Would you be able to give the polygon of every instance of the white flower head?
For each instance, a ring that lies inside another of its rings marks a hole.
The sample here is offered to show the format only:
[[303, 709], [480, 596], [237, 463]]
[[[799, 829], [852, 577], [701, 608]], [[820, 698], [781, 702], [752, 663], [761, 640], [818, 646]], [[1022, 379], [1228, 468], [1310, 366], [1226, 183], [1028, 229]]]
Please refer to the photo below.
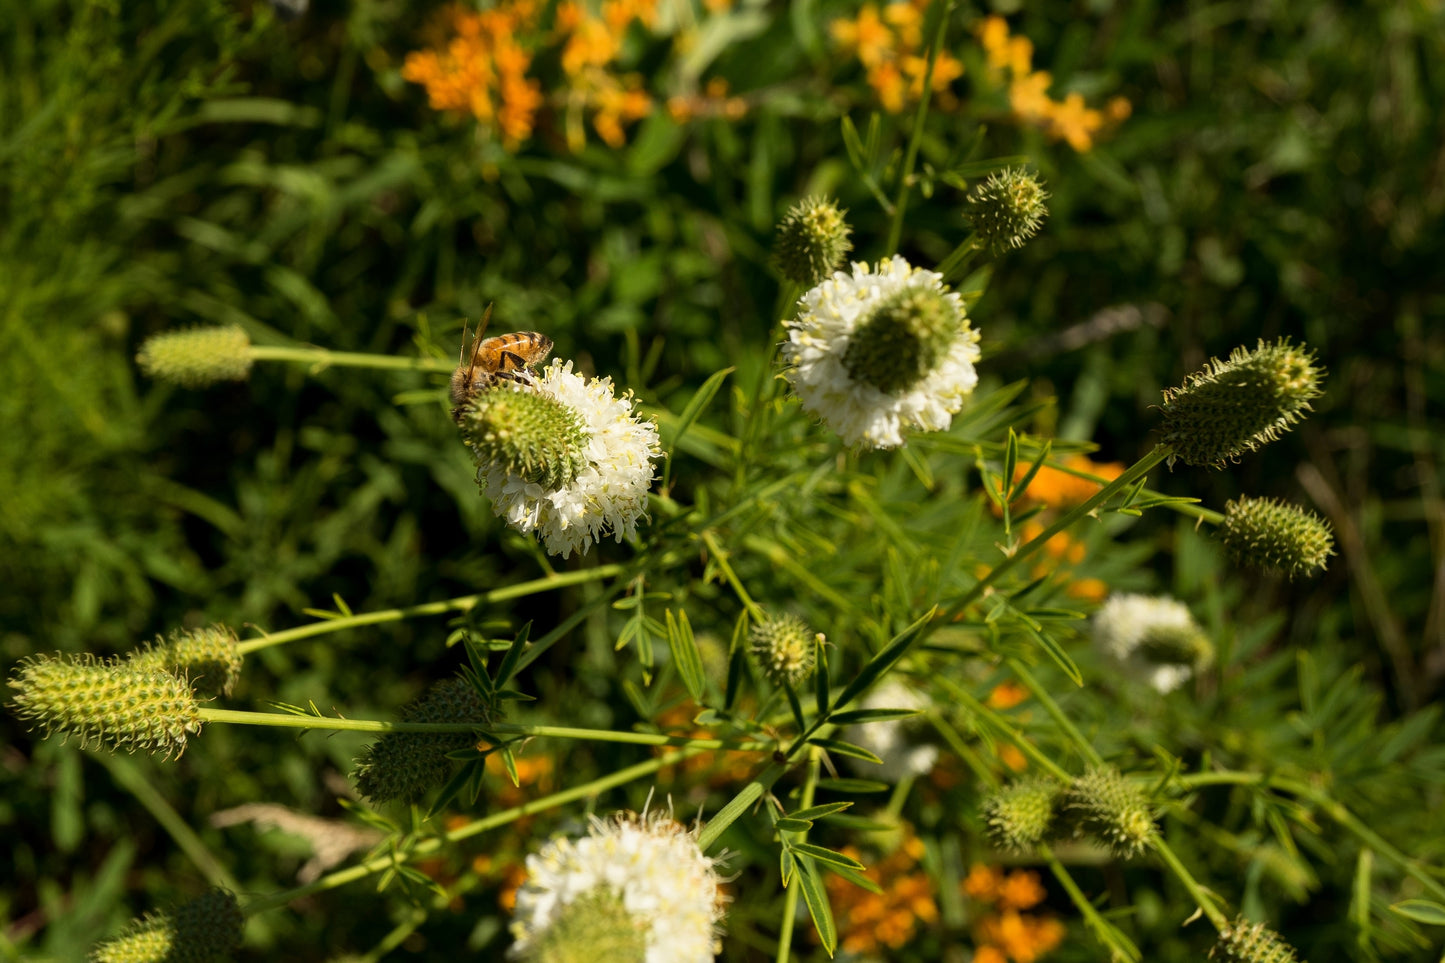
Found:
[[1140, 676], [1159, 692], [1168, 693], [1182, 685], [1199, 669], [1213, 659], [1212, 645], [1185, 605], [1172, 597], [1119, 593], [1111, 596], [1093, 617], [1093, 641], [1108, 657]]
[[478, 483], [492, 503], [494, 513], [522, 533], [538, 532], [548, 553], [566, 558], [574, 551], [584, 553], [605, 535], [613, 534], [618, 542], [635, 535], [637, 521], [644, 516], [654, 471], [652, 461], [661, 453], [656, 425], [634, 415], [631, 393], [616, 397], [610, 378], [586, 379], [572, 371], [572, 361], [553, 360], [541, 373], [532, 389], [575, 411], [584, 435], [579, 471], [567, 482], [553, 489], [515, 473], [496, 460], [481, 460], [478, 469]]
[[801, 296], [798, 316], [787, 323], [788, 340], [781, 347], [787, 376], [805, 409], [818, 416], [848, 444], [882, 448], [902, 446], [905, 430], [945, 431], [979, 380], [973, 364], [979, 359], [978, 333], [970, 329], [960, 295], [945, 288], [939, 273], [911, 266], [900, 256], [879, 262], [875, 271], [863, 262], [853, 263], [851, 275], [839, 270]]
[[[511, 931], [515, 939], [512, 954], [526, 959], [554, 925], [565, 926], [569, 911], [609, 903], [626, 915], [624, 924], [642, 931], [646, 963], [701, 963], [713, 960], [719, 949], [723, 902], [715, 860], [703, 854], [694, 833], [660, 812], [645, 814], [620, 813], [605, 822], [594, 817], [589, 835], [580, 838], [558, 837], [525, 859], [529, 878], [518, 892]], [[607, 927], [594, 924], [596, 940]]]
[[[895, 783], [903, 778], [925, 775], [932, 770], [939, 757], [939, 747], [916, 741], [922, 728], [919, 717], [873, 722], [850, 727], [848, 739], [884, 760], [881, 766], [862, 760], [849, 760], [860, 770]], [[927, 710], [929, 702], [925, 695], [891, 675], [870, 690], [859, 706], [864, 709], [892, 708], [896, 709]]]

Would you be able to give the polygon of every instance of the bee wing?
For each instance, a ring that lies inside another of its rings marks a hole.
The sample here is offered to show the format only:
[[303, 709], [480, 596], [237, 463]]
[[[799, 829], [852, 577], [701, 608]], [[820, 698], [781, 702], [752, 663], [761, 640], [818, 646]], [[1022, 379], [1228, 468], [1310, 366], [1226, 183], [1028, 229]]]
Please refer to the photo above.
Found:
[[471, 360], [468, 366], [467, 379], [470, 383], [477, 366], [480, 355], [480, 348], [483, 343], [482, 335], [489, 323], [494, 303], [489, 303], [473, 335]]

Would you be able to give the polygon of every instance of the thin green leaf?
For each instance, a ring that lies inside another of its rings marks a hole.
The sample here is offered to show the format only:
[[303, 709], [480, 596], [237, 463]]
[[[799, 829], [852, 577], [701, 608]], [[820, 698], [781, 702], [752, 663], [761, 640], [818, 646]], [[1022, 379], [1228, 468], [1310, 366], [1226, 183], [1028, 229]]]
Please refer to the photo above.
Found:
[[1445, 905], [1431, 900], [1414, 898], [1401, 901], [1390, 905], [1389, 909], [1394, 912], [1420, 923], [1437, 926], [1445, 926]]
[[[698, 838], [699, 846], [705, 853], [725, 830], [762, 797], [764, 790], [764, 785], [761, 777], [749, 783], [737, 795], [706, 823]], [[781, 771], [781, 767], [777, 767], [775, 771]]]
[[895, 708], [876, 708], [868, 709], [850, 710], [833, 714], [830, 718], [831, 723], [840, 726], [901, 719], [911, 717], [919, 714], [920, 710]]
[[1014, 429], [1011, 426], [1008, 430], [1004, 456], [1003, 476], [999, 487], [1004, 494], [1004, 500], [1010, 503], [1013, 499], [1013, 480], [1017, 465], [1018, 457], [1018, 438]]
[[671, 609], [666, 611], [666, 631], [673, 660], [685, 686], [695, 702], [702, 704], [705, 687], [705, 678], [702, 660], [689, 620], [684, 610], [679, 610], [675, 620]]
[[729, 651], [729, 664], [724, 703], [724, 709], [731, 711], [735, 704], [746, 669], [746, 655], [743, 643], [748, 625], [748, 616], [745, 609], [736, 621]]
[[895, 636], [887, 645], [870, 660], [844, 690], [833, 704], [833, 709], [842, 709], [870, 686], [906, 654], [920, 628], [932, 619], [937, 610], [935, 606], [917, 620]]
[[891, 784], [879, 781], [851, 778], [838, 778], [834, 779], [820, 779], [817, 784], [819, 789], [828, 790], [834, 792], [862, 794], [889, 792], [893, 788]]
[[802, 820], [791, 817], [780, 817], [774, 822], [774, 826], [778, 831], [793, 832], [806, 832], [812, 829], [813, 823], [808, 820]]
[[837, 935], [834, 921], [824, 885], [816, 868], [811, 860], [801, 859], [798, 866], [797, 878], [800, 886], [803, 898], [808, 908], [821, 942], [831, 958], [834, 954], [837, 946]]
[[1044, 465], [1051, 451], [1052, 441], [1048, 440], [1037, 458], [1019, 481], [1012, 486], [1009, 498], [1010, 503], [1025, 493], [1028, 487]]
[[846, 855], [812, 843], [798, 841], [790, 844], [791, 849], [796, 853], [808, 856], [827, 864], [857, 871], [862, 871], [866, 869], [865, 865], [859, 861]]
[[800, 820], [815, 821], [840, 812], [853, 806], [853, 802], [848, 801], [823, 804], [811, 807], [788, 814], [789, 818]]
[[808, 740], [809, 744], [817, 745], [833, 753], [866, 761], [881, 765], [883, 761], [879, 756], [860, 746], [840, 740], [820, 737], [813, 737]]
[[1059, 643], [1040, 629], [1024, 621], [1025, 631], [1039, 644], [1068, 676], [1079, 686], [1083, 685], [1082, 674], [1072, 659]]
[[532, 623], [528, 621], [520, 629], [506, 653], [498, 670], [496, 678], [496, 687], [505, 686], [514, 674], [526, 647]]
[[786, 695], [788, 703], [793, 714], [796, 726], [799, 732], [806, 730], [807, 725], [799, 699], [791, 683], [784, 681], [782, 686]]

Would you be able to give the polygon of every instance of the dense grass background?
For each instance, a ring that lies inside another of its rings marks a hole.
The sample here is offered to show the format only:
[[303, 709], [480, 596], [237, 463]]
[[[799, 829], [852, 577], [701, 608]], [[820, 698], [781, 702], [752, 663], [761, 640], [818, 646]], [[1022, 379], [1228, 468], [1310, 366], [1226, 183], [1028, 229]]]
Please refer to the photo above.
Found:
[[[879, 256], [887, 221], [847, 168], [838, 120], [864, 122], [875, 105], [856, 67], [830, 47], [824, 26], [852, 4], [738, 5], [706, 70], [752, 100], [746, 117], [676, 125], [659, 114], [631, 129], [627, 146], [569, 152], [554, 129], [513, 153], [436, 111], [398, 73], [405, 52], [422, 44], [428, 8], [391, 2], [322, 3], [288, 23], [263, 4], [0, 1], [0, 647], [6, 666], [40, 650], [120, 652], [173, 627], [210, 621], [283, 629], [338, 594], [358, 612], [444, 598], [536, 577], [547, 563], [527, 541], [503, 533], [476, 490], [434, 376], [259, 366], [247, 383], [186, 392], [142, 380], [131, 359], [146, 336], [184, 325], [239, 322], [257, 342], [453, 357], [462, 325], [495, 300], [494, 331], [542, 328], [557, 351], [675, 411], [720, 366], [746, 389], [767, 376], [781, 289], [767, 261], [773, 221], [800, 194], [828, 189], [853, 211], [860, 256]], [[956, 85], [966, 110], [931, 122], [922, 157], [941, 165], [986, 117], [980, 156], [1027, 156], [1054, 194], [1043, 235], [1001, 261], [971, 314], [982, 331], [988, 384], [1031, 378], [1028, 398], [1058, 397], [1019, 428], [1100, 445], [1100, 457], [1129, 462], [1152, 446], [1150, 404], [1210, 356], [1281, 334], [1308, 341], [1332, 374], [1314, 417], [1284, 441], [1227, 473], [1174, 472], [1156, 483], [1217, 508], [1238, 492], [1299, 499], [1335, 523], [1341, 557], [1311, 583], [1234, 578], [1213, 548], [1170, 516], [1144, 519], [1107, 575], [1116, 587], [1175, 591], [1238, 643], [1253, 669], [1230, 699], [1131, 708], [1138, 745], [1177, 739], [1265, 764], [1285, 757], [1327, 776], [1376, 830], [1428, 864], [1445, 864], [1445, 833], [1419, 816], [1442, 804], [1439, 699], [1445, 667], [1445, 534], [1436, 410], [1445, 399], [1441, 220], [1445, 189], [1438, 110], [1445, 101], [1445, 14], [1437, 3], [1047, 3], [999, 4], [1062, 89], [1130, 98], [1134, 115], [1086, 154], [1009, 123], [968, 97], [980, 58], [967, 27], [987, 9], [955, 10], [950, 45], [971, 69]], [[198, 874], [159, 816], [168, 805], [222, 857], [249, 894], [287, 888], [302, 857], [279, 836], [208, 827], [211, 812], [260, 799], [331, 817], [361, 739], [214, 728], [177, 764], [79, 751], [32, 737], [4, 715], [0, 828], [15, 869], [0, 892], [4, 950], [68, 959], [139, 911], [197, 891]], [[381, 718], [457, 665], [442, 624], [404, 621], [305, 647], [266, 650], [249, 663], [240, 702], [283, 701]], [[1312, 959], [1341, 959], [1358, 850], [1322, 839], [1306, 875], [1286, 853], [1272, 871], [1242, 813], [1224, 811], [1190, 858], [1231, 880]], [[405, 914], [405, 902], [363, 885], [254, 920], [242, 959], [323, 959], [368, 949]], [[547, 700], [576, 698], [595, 724], [625, 725], [606, 625], [556, 655]], [[1207, 938], [1176, 929], [1181, 893], [1132, 875], [1133, 930], [1151, 960], [1195, 959]], [[398, 952], [506, 945], [489, 893], [430, 921]], [[959, 192], [943, 184], [910, 215], [902, 252], [928, 263], [957, 242]], [[774, 878], [738, 894], [729, 953], [738, 960], [770, 944]], [[563, 783], [625, 764], [578, 747], [557, 764]], [[558, 618], [551, 602], [484, 614], [499, 625]], [[1073, 700], [1084, 726], [1108, 732], [1115, 701]], [[676, 464], [678, 498], [695, 497], [701, 464]], [[1095, 959], [1080, 929], [1055, 958]], [[1387, 959], [1435, 959], [1439, 951], [1400, 943]], [[706, 419], [733, 429], [728, 394]], [[662, 54], [642, 62], [665, 94]], [[916, 958], [943, 958], [943, 944], [923, 939]], [[1124, 893], [1125, 873], [1102, 870], [1104, 886]], [[884, 117], [884, 132], [901, 140], [906, 119]]]

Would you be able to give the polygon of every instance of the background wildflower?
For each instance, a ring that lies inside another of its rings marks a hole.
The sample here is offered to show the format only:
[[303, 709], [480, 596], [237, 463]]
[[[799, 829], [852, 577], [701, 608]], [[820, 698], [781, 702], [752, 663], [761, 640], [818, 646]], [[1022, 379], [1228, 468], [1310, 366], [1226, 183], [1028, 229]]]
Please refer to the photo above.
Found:
[[1184, 604], [1170, 597], [1117, 593], [1109, 598], [1092, 619], [1092, 632], [1095, 645], [1117, 664], [1142, 677], [1159, 692], [1167, 693], [1184, 684], [1195, 671], [1212, 661], [1214, 647]]

